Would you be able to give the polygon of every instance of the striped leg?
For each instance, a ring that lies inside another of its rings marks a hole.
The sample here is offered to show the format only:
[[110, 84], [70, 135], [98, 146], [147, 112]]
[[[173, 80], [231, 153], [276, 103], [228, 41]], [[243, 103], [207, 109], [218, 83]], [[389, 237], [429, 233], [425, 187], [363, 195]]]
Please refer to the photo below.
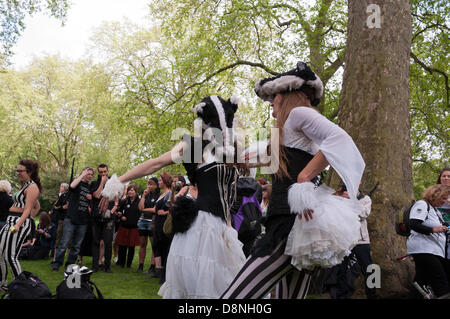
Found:
[[274, 286], [286, 275], [294, 270], [294, 267], [290, 264], [291, 258], [290, 256], [284, 255], [284, 245], [280, 244], [271, 255], [262, 257], [250, 257], [227, 290], [224, 293], [220, 298], [229, 299], [259, 299], [265, 297]]
[[0, 288], [5, 287], [6, 287], [7, 283], [7, 279], [8, 271], [6, 263], [6, 257], [5, 253], [7, 245], [6, 236], [7, 238], [8, 232], [7, 227], [5, 227], [9, 224], [5, 224], [5, 226], [0, 232]]
[[312, 275], [304, 271], [300, 271], [295, 269], [281, 279], [277, 285], [276, 290], [276, 299], [305, 299], [307, 295]]
[[23, 224], [18, 233], [13, 235], [18, 235], [14, 237], [12, 237], [16, 240], [11, 246], [11, 254], [8, 255], [8, 257], [11, 257], [9, 262], [13, 274], [13, 278], [17, 277], [22, 271], [21, 268], [18, 258], [21, 249], [24, 242], [26, 238], [31, 232], [31, 222], [28, 218]]
[[[1, 249], [3, 256], [11, 268], [13, 274], [13, 278], [17, 277], [21, 272], [21, 268], [20, 264], [18, 260], [18, 256], [23, 243], [31, 231], [31, 227], [30, 220], [27, 218], [17, 233], [3, 232], [3, 234], [7, 233], [2, 240], [0, 251]], [[17, 219], [11, 219], [10, 225], [14, 225]]]

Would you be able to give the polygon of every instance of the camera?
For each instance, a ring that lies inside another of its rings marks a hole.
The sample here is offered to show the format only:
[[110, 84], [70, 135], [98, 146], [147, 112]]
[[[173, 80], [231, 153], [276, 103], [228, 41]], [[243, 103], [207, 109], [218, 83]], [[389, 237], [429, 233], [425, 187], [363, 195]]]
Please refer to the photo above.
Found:
[[177, 181], [176, 180], [175, 185], [174, 187], [177, 192], [181, 190], [182, 186], [182, 182], [181, 181]]

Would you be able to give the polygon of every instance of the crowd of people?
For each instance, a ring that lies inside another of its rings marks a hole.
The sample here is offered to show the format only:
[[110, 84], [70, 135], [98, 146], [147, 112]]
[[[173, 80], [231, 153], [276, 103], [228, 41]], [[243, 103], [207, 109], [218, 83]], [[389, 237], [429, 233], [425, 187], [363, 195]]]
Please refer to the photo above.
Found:
[[[83, 261], [82, 257], [92, 253], [92, 270], [113, 273], [112, 264], [122, 268], [132, 266], [137, 246], [139, 263], [136, 271], [147, 274], [146, 278], [158, 278], [161, 285], [158, 294], [164, 298], [306, 298], [311, 282], [320, 269], [325, 269], [323, 288], [334, 299], [350, 298], [352, 290], [336, 279], [356, 264], [366, 280], [372, 260], [367, 220], [371, 211], [371, 198], [359, 189], [365, 164], [352, 138], [343, 130], [315, 110], [323, 93], [323, 84], [313, 71], [302, 61], [293, 70], [256, 82], [255, 90], [258, 97], [271, 103], [279, 134], [279, 141], [271, 141], [261, 153], [248, 151], [237, 155], [237, 138], [233, 128], [239, 101], [234, 95], [228, 99], [213, 95], [204, 98], [193, 108], [202, 129], [201, 137], [185, 135], [173, 149], [156, 158], [147, 160], [119, 177], [111, 172], [106, 164], [85, 168], [68, 184], [61, 184], [57, 199], [49, 213], [40, 211], [38, 197], [42, 190], [38, 163], [32, 160], [21, 160], [15, 169], [22, 188], [11, 196], [11, 184], [0, 180], [0, 291], [7, 291], [7, 273], [10, 268], [15, 278], [21, 271], [19, 259], [51, 259], [50, 267], [55, 271]], [[416, 281], [431, 285], [438, 297], [449, 292], [450, 264], [448, 252], [448, 225], [444, 219], [450, 196], [450, 170], [446, 168], [440, 174], [437, 185], [430, 186], [411, 209], [411, 234], [407, 242], [408, 253], [413, 256], [416, 267]], [[270, 178], [256, 178], [251, 169], [267, 165], [262, 159], [262, 152], [276, 150], [279, 145], [278, 167], [270, 172]], [[336, 191], [323, 184], [321, 172], [330, 165], [343, 181]], [[162, 169], [181, 161], [187, 175], [171, 175]], [[146, 189], [141, 191], [133, 181], [148, 176]], [[378, 298], [376, 289], [365, 284], [367, 298]], [[150, 244], [152, 256], [146, 256]], [[247, 160], [239, 162], [238, 155]], [[222, 138], [215, 136], [218, 130]], [[40, 223], [35, 225], [37, 215]], [[148, 270], [144, 271], [147, 259]]]

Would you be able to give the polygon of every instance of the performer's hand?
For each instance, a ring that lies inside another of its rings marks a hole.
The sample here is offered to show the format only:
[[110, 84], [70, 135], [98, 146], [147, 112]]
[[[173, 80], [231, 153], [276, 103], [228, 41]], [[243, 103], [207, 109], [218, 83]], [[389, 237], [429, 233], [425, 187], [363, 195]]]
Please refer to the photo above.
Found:
[[99, 205], [98, 205], [100, 212], [106, 212], [107, 208], [108, 208], [109, 200], [107, 197], [102, 197], [102, 199], [100, 201]]
[[14, 233], [18, 232], [21, 226], [22, 225], [17, 223], [12, 227], [14, 227], [14, 231], [11, 230], [11, 227], [10, 230], [13, 234]]
[[108, 176], [107, 175], [103, 175], [101, 178], [101, 182], [106, 183], [108, 180]]
[[157, 213], [159, 215], [164, 215], [168, 214], [168, 211], [160, 210], [158, 210]]
[[300, 221], [302, 219], [302, 215], [304, 215], [306, 222], [307, 222], [312, 219], [313, 219], [313, 215], [314, 211], [312, 210], [306, 210], [302, 213], [304, 214], [297, 214], [297, 215]]

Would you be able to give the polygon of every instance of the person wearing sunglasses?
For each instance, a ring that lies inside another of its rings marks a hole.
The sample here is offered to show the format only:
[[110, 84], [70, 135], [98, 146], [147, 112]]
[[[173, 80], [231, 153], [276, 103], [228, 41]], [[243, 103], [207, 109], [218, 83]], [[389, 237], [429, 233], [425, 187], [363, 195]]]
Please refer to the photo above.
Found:
[[33, 221], [29, 218], [32, 214], [42, 188], [39, 176], [39, 164], [33, 160], [25, 159], [19, 162], [16, 169], [17, 177], [21, 185], [21, 189], [16, 193], [13, 194], [13, 205], [10, 207], [8, 216], [5, 225], [0, 231], [0, 292], [7, 292], [8, 265], [11, 269], [13, 279], [19, 275], [22, 271], [18, 258], [22, 245], [26, 237], [31, 234]]

